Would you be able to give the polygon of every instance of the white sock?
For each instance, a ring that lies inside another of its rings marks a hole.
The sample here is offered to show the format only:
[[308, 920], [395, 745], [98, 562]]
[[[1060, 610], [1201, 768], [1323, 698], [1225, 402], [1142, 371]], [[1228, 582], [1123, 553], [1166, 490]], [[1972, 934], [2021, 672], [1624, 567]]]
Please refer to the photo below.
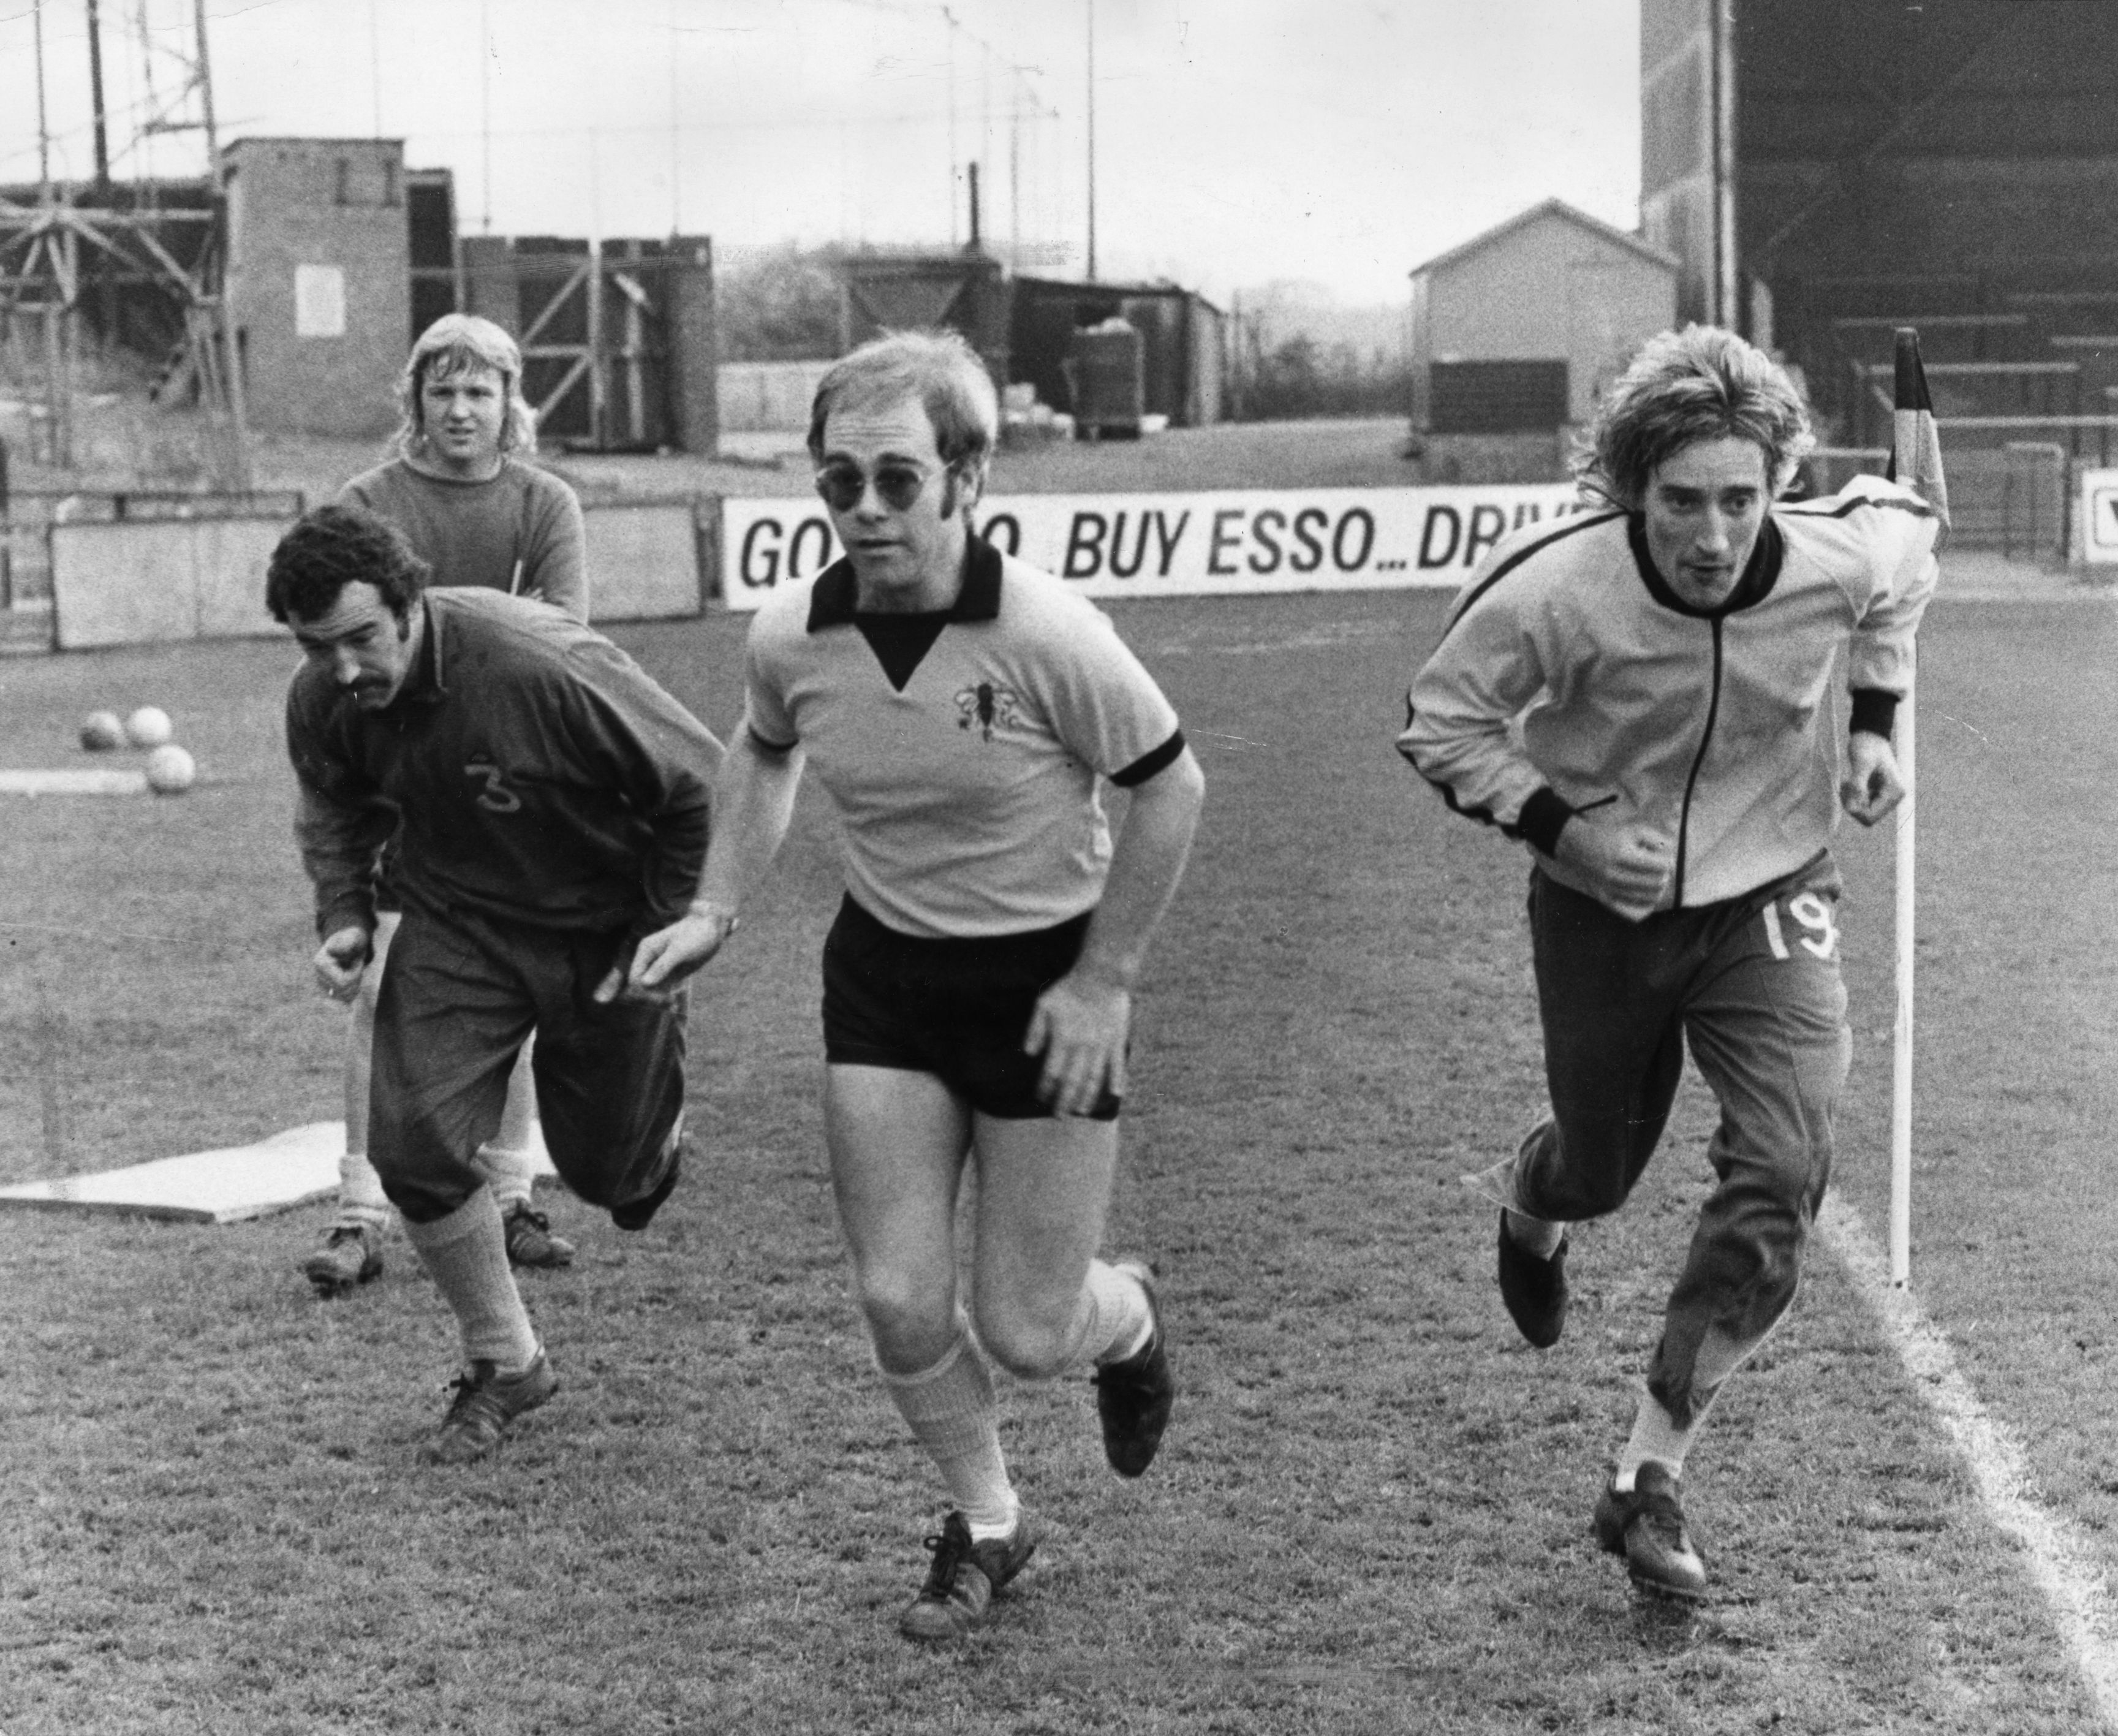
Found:
[[960, 1323], [957, 1338], [937, 1363], [923, 1371], [902, 1375], [883, 1371], [884, 1383], [913, 1433], [941, 1473], [955, 1503], [964, 1513], [974, 1541], [1008, 1535], [1015, 1530], [1020, 1504], [1009, 1478], [999, 1441], [997, 1402], [985, 1360]]
[[539, 1347], [508, 1261], [500, 1209], [490, 1189], [483, 1187], [453, 1213], [432, 1223], [405, 1223], [405, 1233], [458, 1322], [466, 1364], [488, 1360], [502, 1375], [521, 1373], [536, 1358]]
[[535, 1040], [534, 1032], [520, 1050], [510, 1076], [501, 1125], [495, 1136], [481, 1147], [474, 1161], [497, 1197], [503, 1217], [516, 1206], [530, 1204], [534, 1183], [532, 1145], [537, 1116], [534, 1083], [530, 1063]]
[[1077, 1360], [1086, 1360], [1099, 1366], [1123, 1361], [1145, 1349], [1154, 1331], [1153, 1311], [1145, 1286], [1130, 1274], [1098, 1260], [1091, 1261], [1074, 1322]]
[[1619, 1456], [1613, 1486], [1621, 1493], [1631, 1491], [1639, 1467], [1650, 1461], [1663, 1464], [1673, 1477], [1681, 1477], [1685, 1458], [1704, 1419], [1702, 1411], [1688, 1427], [1680, 1428], [1652, 1395], [1644, 1395], [1630, 1436]]
[[341, 1157], [340, 1165], [340, 1183], [335, 1224], [362, 1224], [379, 1230], [386, 1225], [391, 1209], [379, 1178], [364, 1152], [349, 1150]]
[[1506, 1214], [1507, 1233], [1512, 1243], [1539, 1260], [1551, 1260], [1564, 1239], [1566, 1228], [1565, 1223], [1540, 1220], [1510, 1208]]
[[519, 1148], [506, 1146], [496, 1140], [482, 1146], [472, 1160], [474, 1168], [479, 1171], [493, 1195], [503, 1219], [515, 1206], [530, 1205], [534, 1187], [532, 1150], [526, 1146]]

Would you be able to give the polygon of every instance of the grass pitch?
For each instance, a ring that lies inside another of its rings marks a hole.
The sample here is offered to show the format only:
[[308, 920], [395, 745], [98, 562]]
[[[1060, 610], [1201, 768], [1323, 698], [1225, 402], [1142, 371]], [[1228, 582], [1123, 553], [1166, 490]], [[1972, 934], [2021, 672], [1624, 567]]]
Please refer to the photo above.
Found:
[[[1493, 1292], [1491, 1214], [1456, 1184], [1520, 1132], [1541, 1081], [1517, 848], [1447, 814], [1390, 749], [1407, 677], [1439, 627], [1444, 599], [1427, 594], [1131, 604], [1117, 618], [1177, 701], [1210, 780], [1195, 861], [1149, 967], [1112, 1246], [1160, 1262], [1183, 1394], [1163, 1459], [1135, 1486], [1103, 1469], [1085, 1382], [1006, 1391], [1024, 1496], [1056, 1525], [992, 1628], [953, 1654], [913, 1653], [893, 1631], [941, 1500], [875, 1381], [845, 1285], [819, 1129], [816, 956], [839, 887], [821, 803], [807, 794], [777, 878], [698, 996], [692, 1031], [696, 1152], [672, 1206], [637, 1238], [558, 1195], [553, 1224], [581, 1245], [574, 1270], [524, 1280], [565, 1386], [488, 1466], [443, 1473], [414, 1462], [442, 1407], [452, 1333], [401, 1236], [383, 1280], [346, 1302], [317, 1303], [298, 1273], [322, 1210], [228, 1229], [0, 1215], [0, 1727], [13, 1736], [89, 1732], [2082, 1732], [2094, 1715], [2029, 1581], [1845, 1280], [1820, 1252], [1788, 1324], [1726, 1393], [1687, 1482], [1716, 1596], [1696, 1614], [1635, 1599], [1586, 1526], [1703, 1191], [1710, 1104], [1694, 1086], [1629, 1211], [1581, 1234], [1567, 1340], [1542, 1355], [1519, 1344]], [[2046, 1498], [2109, 1559], [2118, 1504], [2107, 1251], [2118, 1229], [2103, 1180], [2117, 949], [2104, 813], [2118, 620], [2093, 603], [2022, 609], [1944, 602], [1924, 635], [1917, 1288], [1990, 1410], [2024, 1437]], [[162, 704], [201, 764], [199, 788], [172, 801], [12, 800], [0, 810], [0, 1181], [120, 1164], [335, 1115], [343, 1014], [317, 998], [279, 724], [288, 649], [249, 644], [0, 664], [0, 737], [11, 764], [67, 764], [79, 716], [118, 700]], [[1885, 1221], [1890, 965], [1888, 840], [1845, 840], [1856, 1048], [1837, 1181], [1875, 1229]], [[615, 635], [720, 732], [734, 724], [742, 620], [722, 617]]]

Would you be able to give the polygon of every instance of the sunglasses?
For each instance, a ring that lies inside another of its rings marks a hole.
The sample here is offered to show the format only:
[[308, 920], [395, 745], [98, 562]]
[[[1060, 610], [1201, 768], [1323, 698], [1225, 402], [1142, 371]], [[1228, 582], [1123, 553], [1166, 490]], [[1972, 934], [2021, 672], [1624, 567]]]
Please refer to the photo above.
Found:
[[[887, 461], [876, 466], [872, 479], [876, 493], [890, 509], [900, 512], [909, 509], [920, 496], [932, 472], [910, 462]], [[851, 461], [839, 461], [824, 465], [814, 474], [816, 490], [831, 510], [842, 513], [853, 511], [863, 498], [872, 477]]]

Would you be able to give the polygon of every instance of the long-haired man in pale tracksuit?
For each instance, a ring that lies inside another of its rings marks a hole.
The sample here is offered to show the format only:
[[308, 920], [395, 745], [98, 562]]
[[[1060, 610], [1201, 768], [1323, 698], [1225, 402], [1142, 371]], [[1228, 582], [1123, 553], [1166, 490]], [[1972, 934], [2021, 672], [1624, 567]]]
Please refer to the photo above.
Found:
[[[1556, 1342], [1564, 1326], [1565, 1228], [1621, 1206], [1660, 1139], [1689, 1047], [1723, 1113], [1707, 1152], [1717, 1178], [1671, 1298], [1635, 1426], [1595, 1510], [1595, 1534], [1646, 1589], [1697, 1598], [1707, 1583], [1678, 1498], [1684, 1456], [1724, 1378], [1762, 1342], [1794, 1299], [1803, 1244], [1829, 1181], [1833, 1111], [1851, 1060], [1836, 913], [1841, 883], [1829, 848], [1838, 808], [1872, 826], [1904, 794], [1889, 739], [1896, 704], [1908, 689], [1913, 633], [1934, 586], [1937, 517], [1911, 492], [1866, 477], [1831, 498], [1778, 501], [1812, 439], [1801, 401], [1784, 371], [1732, 333], [1695, 326], [1652, 340], [1607, 396], [1589, 436], [1582, 480], [1601, 507], [1527, 529], [1497, 548], [1467, 587], [1411, 692], [1399, 749], [1454, 808], [1530, 845], [1529, 916], [1552, 1108], [1511, 1156], [1473, 1183], [1500, 1202], [1499, 1286], [1519, 1330], [1539, 1349]], [[1842, 757], [1830, 677], [1843, 650], [1851, 694]]]

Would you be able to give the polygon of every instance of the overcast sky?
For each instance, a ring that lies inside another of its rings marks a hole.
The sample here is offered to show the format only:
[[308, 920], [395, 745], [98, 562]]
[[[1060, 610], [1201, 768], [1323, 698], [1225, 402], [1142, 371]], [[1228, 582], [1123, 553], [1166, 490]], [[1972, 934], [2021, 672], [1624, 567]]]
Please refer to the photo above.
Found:
[[[1103, 278], [1166, 276], [1215, 295], [1275, 280], [1313, 280], [1350, 303], [1402, 301], [1412, 266], [1530, 204], [1555, 194], [1625, 229], [1635, 224], [1639, 165], [1637, 0], [206, 0], [215, 100], [222, 139], [256, 133], [403, 137], [412, 164], [454, 169], [464, 230], [603, 235], [710, 234], [724, 255], [786, 240], [948, 243], [969, 238], [964, 164], [980, 161], [985, 238], [1034, 248], [1042, 270], [1078, 275], [1087, 264], [1089, 15], [1094, 5], [1096, 266]], [[136, 117], [179, 88], [194, 0], [100, 0], [114, 174], [188, 173], [201, 159], [187, 135], [140, 136]], [[93, 170], [85, 0], [40, 0], [53, 174], [85, 178]], [[34, 0], [0, 0], [0, 180], [33, 180], [38, 173]]]

